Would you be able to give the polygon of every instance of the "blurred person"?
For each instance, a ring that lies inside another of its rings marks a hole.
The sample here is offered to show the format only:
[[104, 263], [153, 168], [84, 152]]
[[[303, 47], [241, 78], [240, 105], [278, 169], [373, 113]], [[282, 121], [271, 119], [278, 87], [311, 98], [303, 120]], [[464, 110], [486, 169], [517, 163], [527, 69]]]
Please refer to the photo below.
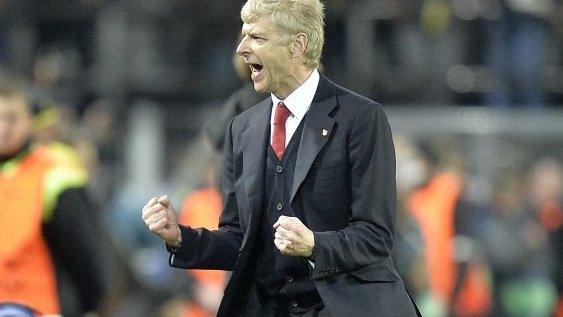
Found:
[[[76, 315], [99, 310], [105, 291], [105, 278], [101, 260], [104, 250], [99, 242], [101, 233], [95, 208], [85, 190], [88, 180], [87, 172], [72, 159], [50, 147], [32, 143], [33, 116], [26, 90], [19, 80], [2, 76], [0, 80], [0, 201], [2, 205], [0, 228], [0, 312], [4, 308], [28, 313], [21, 316], [29, 316], [33, 313], [44, 315]], [[65, 299], [74, 294], [59, 286], [66, 281], [70, 281], [72, 288], [76, 289], [76, 303], [67, 303]]]
[[119, 266], [119, 275], [115, 277], [119, 280], [119, 291], [114, 314], [118, 317], [126, 317], [133, 316], [146, 317], [159, 316], [162, 309], [168, 309], [176, 302], [172, 301], [178, 293], [184, 293], [191, 297], [191, 281], [181, 272], [176, 272], [160, 260], [167, 254], [160, 244], [156, 243], [145, 229], [142, 222], [138, 220], [138, 210], [143, 206], [142, 199], [148, 195], [144, 192], [150, 190], [128, 182], [124, 186], [119, 186], [108, 207], [108, 217], [104, 222], [111, 232], [112, 241], [115, 245], [117, 266]]
[[528, 180], [528, 187], [529, 197], [528, 201], [529, 207], [539, 217], [541, 224], [548, 234], [548, 240], [552, 262], [552, 279], [557, 291], [557, 303], [555, 306], [555, 317], [563, 316], [563, 264], [563, 227], [563, 174], [560, 163], [554, 159], [544, 158], [537, 161], [532, 168]]
[[496, 182], [491, 200], [490, 211], [481, 226], [483, 243], [487, 252], [487, 257], [491, 265], [494, 288], [494, 316], [550, 316], [555, 298], [555, 291], [550, 279], [550, 257], [548, 247], [548, 237], [546, 231], [542, 228], [537, 214], [526, 206], [526, 198], [524, 185], [521, 174], [514, 170], [507, 170]]
[[499, 19], [489, 21], [486, 28], [488, 40], [487, 48], [485, 53], [488, 66], [495, 72], [498, 79], [496, 88], [485, 96], [486, 103], [492, 106], [503, 107], [519, 106], [530, 108], [542, 107], [545, 102], [544, 90], [542, 86], [551, 35], [551, 31], [549, 23], [554, 8], [552, 0], [501, 0], [502, 13]]
[[82, 155], [78, 148], [74, 146], [76, 140], [78, 116], [77, 110], [71, 107], [58, 104], [51, 99], [41, 90], [34, 86], [25, 87], [28, 101], [33, 113], [33, 123], [31, 133], [31, 137], [36, 144], [48, 147], [51, 153], [56, 156], [59, 161], [64, 164], [69, 164], [81, 169], [86, 167], [85, 162], [90, 158]]
[[391, 259], [396, 203], [395, 174], [395, 159], [390, 127], [381, 106], [333, 83], [318, 73], [317, 68], [323, 44], [323, 6], [318, 0], [284, 1], [259, 1], [249, 0], [241, 11], [244, 36], [237, 49], [251, 69], [255, 89], [259, 92], [271, 92], [271, 97], [231, 120], [226, 134], [222, 190], [224, 203], [218, 230], [195, 229], [178, 225], [174, 209], [167, 196], [152, 198], [143, 209], [142, 217], [150, 230], [165, 241], [171, 254], [170, 264], [175, 267], [232, 270], [233, 274], [228, 283], [217, 316], [413, 316], [417, 314], [415, 305], [409, 297]]
[[[396, 149], [397, 165], [397, 232], [394, 250], [397, 269], [404, 279], [405, 285], [415, 298], [423, 298], [422, 294], [424, 293], [427, 285], [424, 263], [425, 250], [423, 238], [420, 228], [412, 214], [409, 211], [407, 203], [411, 191], [417, 187], [425, 177], [424, 172], [425, 172], [424, 163], [418, 154], [415, 146], [411, 140], [405, 136], [401, 135], [395, 135], [394, 140]], [[417, 300], [418, 304], [422, 311], [428, 311], [428, 308], [422, 306], [423, 301]]]
[[422, 312], [429, 316], [485, 316], [490, 312], [491, 306], [490, 286], [487, 277], [487, 266], [475, 253], [474, 238], [476, 234], [471, 230], [474, 225], [474, 208], [464, 197], [464, 180], [459, 168], [445, 161], [444, 155], [437, 150], [437, 145], [423, 142], [418, 144], [414, 159], [418, 167], [416, 171], [418, 177], [411, 181], [413, 187], [407, 200], [406, 207], [417, 222], [421, 232], [424, 246], [424, 267], [418, 270], [425, 278], [419, 276], [418, 290]]
[[211, 143], [214, 148], [219, 152], [224, 148], [225, 134], [225, 130], [231, 119], [263, 100], [267, 98], [267, 94], [263, 93], [259, 93], [254, 89], [254, 85], [250, 79], [251, 73], [250, 68], [246, 65], [242, 56], [235, 54], [233, 57], [233, 64], [238, 77], [243, 83], [242, 87], [231, 94], [223, 106], [220, 114], [211, 118], [206, 125], [205, 132], [206, 140]]
[[78, 48], [73, 45], [48, 45], [39, 48], [33, 69], [33, 84], [40, 90], [58, 103], [67, 105], [75, 110], [82, 110], [82, 99], [85, 93], [85, 81], [81, 79], [85, 71], [82, 52]]
[[[217, 169], [212, 161], [206, 169], [204, 185], [201, 188], [189, 194], [183, 201], [179, 221], [179, 223], [186, 226], [207, 228], [209, 230], [217, 230], [217, 220], [220, 216], [222, 204], [222, 198], [217, 182]], [[193, 295], [182, 317], [208, 317], [215, 316], [218, 310], [227, 278], [225, 272], [216, 270], [191, 270], [186, 272], [193, 278], [192, 294]]]
[[92, 176], [90, 183], [90, 187], [98, 201], [107, 201], [111, 200], [118, 179], [114, 176], [117, 169], [118, 155], [117, 145], [120, 133], [119, 128], [116, 128], [117, 120], [116, 105], [106, 100], [97, 100], [87, 106], [83, 113], [78, 127], [79, 137], [72, 143], [80, 154]]
[[[237, 76], [242, 82], [242, 86], [231, 94], [223, 105], [220, 114], [209, 119], [203, 129], [201, 141], [211, 145], [212, 151], [203, 170], [204, 185], [189, 194], [182, 203], [179, 222], [184, 226], [203, 227], [213, 231], [217, 229], [217, 220], [220, 216], [222, 204], [221, 193], [216, 178], [216, 168], [213, 163], [216, 158], [216, 154], [222, 151], [225, 141], [225, 130], [229, 124], [230, 120], [267, 97], [267, 95], [256, 92], [250, 79], [251, 73], [250, 69], [244, 62], [244, 58], [234, 52], [232, 60]], [[223, 271], [202, 270], [191, 270], [187, 273], [193, 278], [192, 298], [182, 317], [195, 317], [214, 316], [218, 309], [227, 277]], [[197, 164], [189, 164], [195, 167]]]
[[[211, 160], [216, 160], [217, 156], [221, 155], [224, 146], [225, 132], [230, 120], [234, 117], [245, 111], [262, 100], [266, 99], [267, 95], [263, 93], [257, 93], [250, 78], [251, 73], [248, 66], [244, 63], [244, 59], [235, 52], [233, 55], [232, 61], [234, 68], [242, 86], [231, 93], [231, 94], [221, 106], [218, 114], [214, 113], [207, 119], [202, 128], [197, 139], [186, 150], [181, 163], [178, 167], [178, 171], [173, 173], [176, 177], [180, 195], [194, 191], [200, 184], [200, 180], [206, 176], [201, 173], [207, 169], [207, 163]], [[239, 41], [243, 38], [239, 36]]]
[[89, 192], [98, 201], [104, 201], [108, 200], [115, 181], [111, 174], [112, 163], [116, 161], [114, 145], [116, 133], [116, 129], [111, 127], [115, 120], [115, 114], [112, 103], [102, 100], [97, 101], [87, 106], [81, 117], [76, 108], [55, 103], [39, 90], [33, 87], [31, 99], [33, 109], [42, 109], [34, 116], [33, 133], [33, 138], [36, 143], [47, 146], [61, 159], [67, 160], [69, 164], [77, 165], [82, 168], [86, 168], [89, 174]]

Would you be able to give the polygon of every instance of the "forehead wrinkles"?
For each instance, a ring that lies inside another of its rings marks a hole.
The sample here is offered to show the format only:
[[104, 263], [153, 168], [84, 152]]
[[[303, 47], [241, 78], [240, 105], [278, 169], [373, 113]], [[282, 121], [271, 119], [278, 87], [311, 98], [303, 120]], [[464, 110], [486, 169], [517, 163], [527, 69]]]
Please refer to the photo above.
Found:
[[258, 20], [244, 23], [242, 29], [242, 33], [245, 34], [261, 34], [270, 33], [268, 34], [276, 33], [276, 30], [274, 26], [268, 20], [264, 19], [260, 19]]
[[291, 39], [291, 35], [286, 34], [286, 32], [280, 27], [272, 23], [266, 18], [251, 22], [244, 22], [242, 29], [242, 35], [260, 35], [266, 37], [272, 44], [287, 45]]

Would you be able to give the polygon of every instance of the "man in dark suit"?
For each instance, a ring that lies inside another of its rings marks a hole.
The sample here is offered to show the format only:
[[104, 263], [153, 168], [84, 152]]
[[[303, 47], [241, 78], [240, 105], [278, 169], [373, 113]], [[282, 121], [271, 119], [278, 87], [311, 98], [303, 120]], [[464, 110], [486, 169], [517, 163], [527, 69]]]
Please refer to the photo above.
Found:
[[224, 203], [219, 229], [214, 231], [179, 226], [172, 205], [166, 196], [152, 198], [143, 209], [142, 217], [149, 229], [165, 241], [170, 253], [170, 265], [174, 267], [232, 270], [233, 274], [226, 288], [218, 316], [415, 316], [416, 309], [409, 297], [391, 259], [396, 208], [395, 161], [391, 130], [381, 106], [331, 82], [317, 71], [323, 43], [323, 6], [319, 0], [249, 0], [241, 10], [243, 38], [237, 49], [252, 71], [251, 77], [258, 92], [271, 92], [271, 97], [231, 120], [226, 133], [222, 187]]

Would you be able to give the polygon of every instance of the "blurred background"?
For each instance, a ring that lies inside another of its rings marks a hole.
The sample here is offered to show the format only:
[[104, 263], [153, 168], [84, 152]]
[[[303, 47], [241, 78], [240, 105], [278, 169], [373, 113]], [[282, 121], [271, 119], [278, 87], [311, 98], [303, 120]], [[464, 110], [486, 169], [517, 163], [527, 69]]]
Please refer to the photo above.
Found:
[[[395, 261], [424, 316], [562, 316], [563, 134], [563, 1], [553, 0], [326, 0], [326, 38], [321, 71], [334, 81], [384, 105], [392, 126], [396, 145], [399, 206]], [[90, 174], [88, 192], [98, 205], [104, 231], [99, 238], [109, 243], [106, 265], [106, 297], [97, 312], [102, 316], [213, 316], [221, 297], [226, 274], [202, 271], [186, 272], [169, 268], [164, 245], [147, 231], [139, 212], [149, 198], [166, 193], [172, 197], [184, 223], [196, 226], [216, 227], [221, 204], [216, 178], [227, 120], [264, 97], [254, 94], [245, 67], [233, 56], [241, 26], [239, 12], [244, 1], [222, 0], [0, 0], [0, 67], [24, 75], [37, 96], [42, 112], [35, 128], [37, 141], [63, 141], [77, 152]]]

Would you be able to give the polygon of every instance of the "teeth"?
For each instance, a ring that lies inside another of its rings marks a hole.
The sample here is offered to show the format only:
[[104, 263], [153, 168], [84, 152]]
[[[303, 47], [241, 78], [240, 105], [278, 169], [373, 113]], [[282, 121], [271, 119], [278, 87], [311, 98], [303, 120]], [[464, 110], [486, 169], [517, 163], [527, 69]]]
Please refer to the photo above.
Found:
[[260, 72], [260, 70], [257, 66], [256, 68], [256, 64], [249, 64], [249, 66], [252, 72], [256, 72], [256, 73]]

